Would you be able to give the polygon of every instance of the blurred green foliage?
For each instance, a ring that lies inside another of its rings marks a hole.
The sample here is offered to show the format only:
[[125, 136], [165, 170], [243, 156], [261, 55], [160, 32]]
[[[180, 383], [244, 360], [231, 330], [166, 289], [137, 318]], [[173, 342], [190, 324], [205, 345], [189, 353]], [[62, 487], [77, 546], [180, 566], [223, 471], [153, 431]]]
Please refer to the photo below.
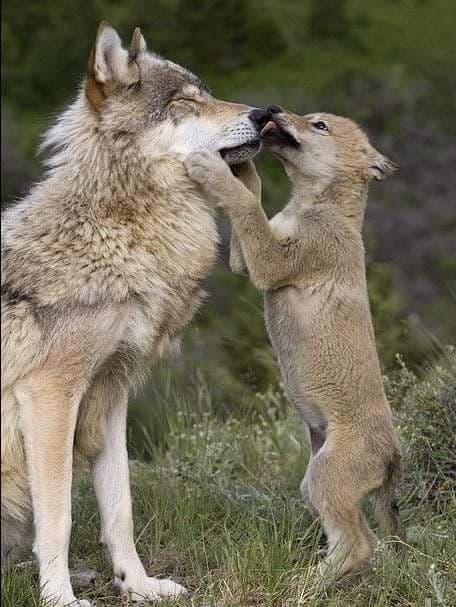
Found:
[[[393, 367], [396, 352], [401, 352], [409, 363], [420, 364], [427, 350], [408, 315], [417, 313], [446, 344], [454, 342], [451, 299], [445, 285], [455, 273], [454, 242], [455, 212], [451, 213], [451, 202], [454, 198], [454, 106], [456, 94], [454, 40], [456, 6], [452, 0], [375, 0], [261, 0], [165, 0], [121, 2], [117, 0], [44, 0], [5, 4], [2, 8], [4, 67], [2, 73], [4, 118], [8, 136], [1, 200], [7, 203], [40, 173], [33, 155], [39, 136], [55, 113], [76, 94], [100, 19], [109, 19], [127, 42], [135, 26], [140, 25], [151, 49], [194, 70], [206, 79], [216, 95], [257, 105], [279, 103], [301, 113], [321, 109], [350, 115], [366, 126], [382, 150], [400, 162], [404, 171], [389, 184], [375, 187], [368, 216], [369, 288], [379, 350], [385, 370]], [[221, 265], [210, 283], [211, 298], [186, 338], [183, 358], [175, 365], [174, 376], [185, 385], [191, 384], [197, 369], [205, 374], [223, 406], [256, 400], [252, 396], [279, 378], [263, 325], [260, 296], [245, 278], [232, 276]], [[260, 158], [259, 165], [263, 179], [264, 205], [269, 215], [277, 211], [286, 201], [289, 186], [280, 166], [269, 158]], [[405, 245], [396, 237], [402, 229]]]
[[[115, 0], [43, 0], [39, 3], [30, 0], [20, 3], [5, 3], [2, 9], [4, 68], [2, 72], [3, 96], [7, 106], [41, 129], [37, 122], [54, 112], [73, 96], [77, 82], [83, 76], [88, 53], [94, 39], [98, 22], [103, 18], [109, 19], [128, 42], [135, 25], [140, 25], [152, 49], [203, 74], [211, 82], [216, 93], [236, 98], [276, 100], [300, 110], [306, 110], [306, 97], [340, 94], [340, 86], [348, 88], [354, 79], [383, 78], [387, 81], [399, 80], [405, 84], [426, 79], [435, 84], [434, 96], [449, 109], [453, 100], [443, 93], [451, 89], [450, 77], [455, 65], [453, 26], [456, 10], [452, 0], [378, 0], [374, 3], [366, 3], [361, 0], [230, 0], [205, 0], [195, 3], [190, 0], [157, 0], [147, 3], [137, 0], [126, 3]], [[353, 108], [355, 115], [367, 109]]]

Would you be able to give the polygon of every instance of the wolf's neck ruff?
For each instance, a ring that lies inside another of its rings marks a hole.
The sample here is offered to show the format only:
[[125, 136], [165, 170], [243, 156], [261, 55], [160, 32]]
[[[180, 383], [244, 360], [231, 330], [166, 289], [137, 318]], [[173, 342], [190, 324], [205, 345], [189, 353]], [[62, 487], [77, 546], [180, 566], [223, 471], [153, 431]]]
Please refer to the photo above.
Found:
[[[152, 160], [143, 155], [133, 133], [111, 128], [112, 118], [108, 112], [101, 118], [94, 114], [82, 92], [75, 102], [65, 111], [46, 135], [42, 147], [51, 151], [44, 180], [32, 189], [28, 197], [7, 213], [6, 218], [11, 225], [5, 236], [11, 252], [6, 259], [10, 284], [18, 292], [26, 292], [38, 305], [120, 303], [138, 296], [143, 302], [151, 298], [150, 306], [157, 305], [153, 298], [158, 294], [161, 302], [179, 309], [178, 315], [189, 320], [188, 311], [184, 314], [189, 296], [196, 303], [201, 286], [215, 261], [217, 235], [212, 212], [202, 197], [187, 179], [183, 167], [170, 157]], [[170, 329], [181, 322], [176, 319], [170, 324]], [[17, 214], [20, 208], [25, 214]]]
[[110, 114], [101, 118], [90, 109], [90, 105], [82, 92], [76, 100], [59, 118], [54, 126], [46, 133], [40, 149], [51, 153], [45, 164], [48, 176], [57, 180], [70, 192], [76, 190], [79, 199], [87, 197], [94, 206], [111, 196], [128, 205], [147, 186], [152, 192], [153, 186], [159, 187], [160, 175], [155, 176], [153, 163], [144, 156], [136, 142], [134, 134], [120, 128], [110, 129]]

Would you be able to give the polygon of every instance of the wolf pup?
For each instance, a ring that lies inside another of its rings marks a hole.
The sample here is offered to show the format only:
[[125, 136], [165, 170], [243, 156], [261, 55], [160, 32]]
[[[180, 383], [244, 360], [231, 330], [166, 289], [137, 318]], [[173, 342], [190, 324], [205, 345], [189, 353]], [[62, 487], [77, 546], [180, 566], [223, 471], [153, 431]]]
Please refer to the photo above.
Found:
[[312, 510], [320, 515], [328, 541], [328, 549], [320, 570], [327, 581], [360, 568], [373, 554], [375, 538], [360, 507], [360, 500], [369, 494], [374, 494], [380, 521], [390, 535], [401, 535], [399, 515], [394, 495], [399, 476], [400, 448], [393, 426], [391, 411], [384, 392], [372, 325], [365, 275], [365, 256], [361, 233], [370, 178], [382, 179], [397, 170], [395, 165], [374, 149], [361, 129], [349, 119], [327, 114], [295, 115], [273, 105], [268, 111], [271, 118], [263, 129], [264, 144], [283, 164], [292, 184], [291, 201], [269, 222], [258, 199], [259, 185], [252, 163], [243, 167], [240, 175], [248, 190], [216, 154], [199, 154], [189, 157], [185, 163], [190, 175], [228, 213], [233, 229], [231, 268], [238, 273], [247, 269], [253, 283], [264, 292], [266, 324], [290, 398], [302, 413], [308, 429], [311, 453], [307, 471], [301, 486], [302, 493]]
[[2, 557], [34, 526], [34, 548], [39, 564], [42, 597], [60, 606], [70, 604], [89, 605], [84, 599], [75, 604], [68, 568], [68, 553], [71, 525], [71, 488], [73, 464], [89, 460], [101, 516], [102, 538], [111, 556], [117, 587], [134, 601], [183, 594], [184, 588], [174, 582], [147, 577], [134, 545], [126, 438], [127, 392], [139, 386], [148, 363], [166, 351], [191, 320], [200, 303], [203, 284], [216, 260], [217, 233], [212, 206], [187, 174], [181, 159], [193, 151], [219, 151], [228, 163], [252, 157], [260, 148], [260, 131], [265, 122], [266, 112], [213, 98], [199, 77], [149, 51], [139, 29], [135, 30], [129, 50], [123, 49], [117, 32], [106, 22], [101, 22], [89, 61], [86, 80], [75, 102], [61, 116], [45, 137], [44, 147], [51, 150], [47, 174], [23, 200], [5, 212], [2, 224], [2, 454]]

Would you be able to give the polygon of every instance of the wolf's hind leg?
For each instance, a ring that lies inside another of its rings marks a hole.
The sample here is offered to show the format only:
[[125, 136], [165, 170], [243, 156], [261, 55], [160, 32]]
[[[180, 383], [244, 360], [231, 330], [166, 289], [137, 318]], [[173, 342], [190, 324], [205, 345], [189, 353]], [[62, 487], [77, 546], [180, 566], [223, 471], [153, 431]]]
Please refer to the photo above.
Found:
[[65, 374], [61, 367], [53, 370], [42, 369], [33, 373], [14, 390], [20, 407], [35, 525], [35, 535], [34, 548], [39, 564], [41, 592], [42, 598], [59, 607], [70, 604], [88, 607], [89, 603], [85, 601], [77, 602], [72, 590], [68, 567], [68, 553], [71, 528], [71, 499], [73, 443], [78, 407], [84, 388], [83, 384]]
[[176, 596], [186, 592], [183, 587], [169, 580], [162, 580], [148, 577], [137, 553], [134, 541], [132, 510], [129, 477], [128, 457], [126, 443], [126, 427], [128, 391], [126, 381], [123, 386], [115, 377], [99, 376], [89, 392], [87, 406], [98, 408], [105, 406], [107, 414], [103, 445], [94, 462], [93, 469], [94, 486], [100, 510], [102, 529], [102, 541], [107, 547], [112, 560], [116, 586], [126, 595], [133, 600], [156, 599], [167, 596]]
[[31, 547], [32, 533], [32, 511], [24, 450], [18, 413], [18, 404], [11, 389], [3, 389], [1, 397], [1, 415], [2, 419], [1, 428], [1, 556], [2, 569], [7, 562], [16, 560], [25, 556], [25, 552]]
[[[31, 549], [32, 539], [32, 534], [33, 530], [30, 510], [30, 517], [24, 520], [20, 520], [8, 515], [5, 511], [4, 505], [2, 503], [1, 528], [1, 566], [2, 570], [9, 562], [17, 562], [18, 558], [22, 558], [27, 549]], [[2, 495], [2, 501], [6, 498]]]

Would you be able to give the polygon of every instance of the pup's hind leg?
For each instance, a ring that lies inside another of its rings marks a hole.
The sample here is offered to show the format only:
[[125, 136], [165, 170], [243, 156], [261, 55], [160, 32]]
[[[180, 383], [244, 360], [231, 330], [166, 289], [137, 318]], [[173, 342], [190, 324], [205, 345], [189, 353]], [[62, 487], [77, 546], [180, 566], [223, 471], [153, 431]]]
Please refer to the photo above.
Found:
[[328, 541], [327, 555], [321, 566], [321, 570], [327, 581], [331, 581], [347, 573], [355, 571], [360, 568], [372, 557], [376, 539], [368, 524], [359, 504], [361, 499], [371, 491], [363, 485], [363, 481], [356, 474], [349, 461], [344, 460], [343, 453], [337, 458], [332, 448], [327, 451], [323, 450], [313, 461], [309, 476], [309, 488], [312, 502], [319, 512]]
[[322, 521], [328, 540], [328, 547], [325, 559], [320, 566], [320, 571], [329, 583], [330, 582], [348, 573], [355, 572], [368, 562], [372, 556], [376, 541], [369, 528], [364, 515], [357, 504], [352, 503], [334, 508], [328, 506], [322, 513]]
[[312, 456], [310, 456], [307, 469], [305, 474], [301, 482], [300, 487], [300, 492], [303, 499], [312, 517], [315, 518], [318, 516], [318, 512], [315, 507], [312, 503], [310, 492], [309, 481], [310, 472], [312, 468]]
[[310, 451], [307, 469], [304, 477], [300, 485], [300, 491], [304, 501], [308, 507], [311, 514], [314, 518], [318, 516], [318, 511], [316, 507], [312, 502], [309, 484], [313, 465], [313, 461], [325, 443], [326, 439], [326, 424], [317, 427], [306, 424], [306, 430], [308, 443]]
[[44, 599], [59, 607], [69, 604], [88, 606], [88, 601], [77, 602], [71, 587], [68, 566], [68, 552], [71, 528], [71, 496], [73, 449], [74, 432], [79, 404], [84, 386], [68, 376], [60, 366], [54, 370], [42, 369], [33, 373], [15, 388], [15, 394], [20, 406], [29, 480], [33, 507], [35, 530], [34, 550], [39, 563], [41, 592]]
[[112, 560], [116, 584], [119, 589], [133, 600], [156, 599], [167, 596], [175, 596], [185, 593], [185, 588], [169, 580], [164, 580], [148, 577], [140, 560], [134, 543], [132, 510], [129, 477], [128, 457], [126, 443], [127, 398], [128, 394], [126, 381], [122, 386], [117, 379], [109, 376], [98, 376], [88, 396], [87, 406], [97, 408], [106, 408], [107, 414], [103, 445], [94, 462], [93, 469], [94, 484], [101, 517], [102, 531], [102, 542], [106, 544]]

